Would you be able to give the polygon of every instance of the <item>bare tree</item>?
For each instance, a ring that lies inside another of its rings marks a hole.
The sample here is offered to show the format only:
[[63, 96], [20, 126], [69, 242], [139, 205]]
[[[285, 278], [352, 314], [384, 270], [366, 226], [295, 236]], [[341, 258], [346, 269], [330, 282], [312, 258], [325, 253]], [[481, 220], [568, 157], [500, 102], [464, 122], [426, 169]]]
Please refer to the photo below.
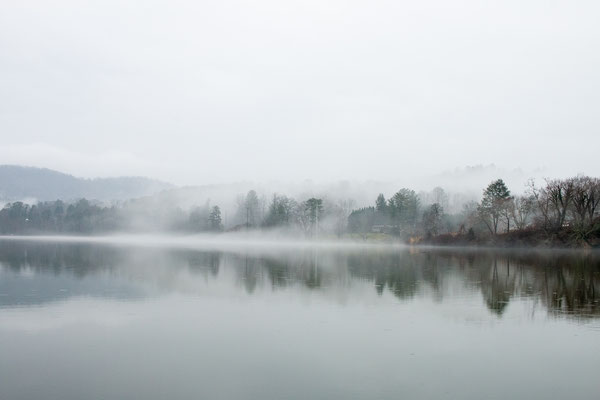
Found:
[[525, 228], [529, 224], [530, 216], [534, 210], [534, 205], [535, 199], [531, 196], [516, 196], [513, 200], [510, 209], [511, 213], [511, 217], [515, 224], [516, 229], [521, 230]]
[[526, 194], [533, 199], [534, 203], [534, 218], [536, 222], [536, 225], [540, 226], [546, 231], [550, 230], [551, 218], [550, 214], [551, 214], [549, 197], [546, 194], [544, 188], [537, 187], [534, 180], [530, 179], [527, 184], [528, 189]]
[[431, 205], [424, 211], [422, 219], [423, 228], [426, 235], [437, 235], [440, 229], [444, 212], [443, 207], [439, 203], [435, 203]]
[[334, 229], [338, 237], [341, 237], [346, 230], [349, 216], [354, 206], [354, 200], [349, 199], [347, 200], [340, 200], [334, 205], [330, 206], [332, 213], [334, 217]]
[[471, 201], [464, 204], [462, 208], [461, 215], [461, 223], [459, 229], [459, 233], [465, 233], [467, 230], [466, 226], [471, 229], [477, 226], [481, 221], [478, 211], [478, 205], [475, 201]]
[[581, 235], [586, 236], [589, 230], [593, 228], [594, 218], [600, 202], [600, 180], [597, 178], [593, 178], [585, 176], [579, 176], [572, 179], [573, 185], [573, 189], [571, 213], [573, 219], [574, 227]]
[[565, 224], [568, 211], [572, 205], [574, 193], [574, 178], [568, 179], [555, 179], [551, 180], [547, 179], [545, 187], [537, 188], [532, 180], [529, 184], [529, 191], [535, 200], [540, 216], [539, 220], [544, 230], [551, 232], [555, 232], [561, 229]]
[[547, 183], [545, 191], [547, 196], [548, 196], [553, 217], [552, 225], [554, 230], [557, 231], [561, 229], [565, 224], [568, 210], [573, 200], [574, 190], [574, 178], [560, 180], [562, 179], [547, 180]]

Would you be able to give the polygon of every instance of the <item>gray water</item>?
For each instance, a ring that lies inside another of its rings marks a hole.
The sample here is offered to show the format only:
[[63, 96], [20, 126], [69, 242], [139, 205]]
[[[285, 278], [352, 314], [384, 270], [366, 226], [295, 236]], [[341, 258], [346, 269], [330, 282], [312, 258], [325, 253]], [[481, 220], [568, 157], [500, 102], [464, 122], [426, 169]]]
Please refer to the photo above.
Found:
[[315, 248], [214, 251], [153, 248], [86, 243], [58, 243], [0, 240], [0, 399], [478, 399], [600, 399], [600, 257], [592, 253], [376, 248]]

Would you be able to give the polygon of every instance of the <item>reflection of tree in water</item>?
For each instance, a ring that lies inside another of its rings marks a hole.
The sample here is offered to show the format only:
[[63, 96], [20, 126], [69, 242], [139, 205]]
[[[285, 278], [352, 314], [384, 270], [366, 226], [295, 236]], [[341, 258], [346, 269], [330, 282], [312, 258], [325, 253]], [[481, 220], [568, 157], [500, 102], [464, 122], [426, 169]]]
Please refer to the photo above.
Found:
[[[219, 278], [223, 268], [233, 271], [235, 278], [247, 293], [253, 293], [262, 287], [269, 287], [273, 290], [297, 286], [310, 290], [345, 287], [351, 296], [352, 280], [372, 282], [378, 294], [388, 291], [401, 300], [409, 299], [421, 292], [440, 300], [445, 296], [457, 294], [452, 290], [459, 290], [461, 294], [480, 292], [486, 305], [495, 314], [502, 316], [512, 300], [518, 298], [530, 298], [539, 302], [554, 315], [571, 315], [579, 317], [599, 317], [600, 313], [597, 294], [600, 283], [600, 256], [596, 253], [490, 251], [477, 250], [465, 251], [453, 249], [421, 249], [417, 251], [380, 251], [342, 252], [311, 250], [272, 254], [226, 254], [215, 252], [139, 249], [91, 244], [76, 244], [10, 241], [0, 241], [0, 262], [4, 268], [17, 273], [25, 271], [48, 275], [66, 274], [79, 278], [92, 274], [102, 274], [123, 269], [124, 277], [139, 282], [153, 282], [166, 289], [171, 289], [169, 278], [176, 285], [179, 271], [189, 271], [193, 274], [203, 276], [207, 282]], [[456, 289], [457, 281], [461, 288]]]
[[585, 260], [580, 258], [575, 260], [570, 268], [562, 268], [554, 266], [544, 269], [544, 276], [543, 285], [540, 291], [542, 294], [542, 300], [551, 311], [556, 314], [579, 314], [585, 316], [599, 315], [597, 291], [599, 269], [597, 264], [592, 267]]
[[[98, 297], [109, 297], [121, 299], [130, 299], [144, 297], [144, 291], [126, 281], [111, 281], [109, 277], [122, 262], [123, 254], [116, 249], [109, 251], [104, 247], [87, 244], [69, 245], [45, 242], [36, 244], [14, 241], [0, 241], [0, 282], [0, 306], [18, 306], [43, 304], [67, 299], [75, 296]], [[83, 279], [91, 275], [98, 275], [101, 279]]]
[[264, 278], [266, 274], [272, 289], [283, 288], [299, 283], [310, 289], [317, 289], [322, 287], [324, 274], [322, 266], [319, 261], [318, 255], [314, 252], [306, 252], [299, 255], [292, 255], [288, 254], [268, 257], [266, 256], [248, 256], [250, 255], [228, 257], [228, 267], [233, 268], [236, 273], [237, 279], [242, 282], [248, 293], [252, 293]]
[[283, 261], [279, 261], [276, 259], [269, 258], [265, 258], [263, 261], [263, 265], [271, 284], [271, 288], [282, 288], [287, 287], [289, 283], [291, 267], [288, 258]]
[[221, 253], [217, 252], [198, 252], [188, 251], [185, 255], [188, 261], [190, 273], [199, 274], [207, 278], [211, 277], [215, 278], [218, 274], [221, 261]]
[[445, 276], [443, 262], [444, 260], [434, 254], [426, 252], [420, 253], [398, 252], [392, 253], [385, 252], [379, 253], [354, 254], [348, 258], [348, 268], [351, 274], [365, 280], [374, 281], [377, 293], [381, 295], [387, 289], [400, 299], [408, 299], [412, 297], [421, 289], [427, 288], [431, 289], [434, 297], [439, 300], [443, 298], [442, 289]]
[[114, 267], [122, 261], [123, 252], [116, 248], [112, 251], [107, 251], [106, 247], [83, 243], [77, 244], [64, 244], [47, 242], [33, 243], [7, 240], [9, 241], [0, 241], [0, 262], [14, 272], [18, 272], [25, 268], [32, 269], [35, 273], [50, 272], [57, 274], [66, 271], [78, 277], [82, 277], [92, 272]]
[[600, 308], [597, 295], [600, 282], [600, 259], [598, 254], [583, 254], [563, 252], [539, 252], [483, 251], [475, 250], [469, 251], [445, 250], [424, 250], [413, 254], [402, 251], [392, 255], [388, 253], [376, 253], [354, 254], [348, 258], [348, 269], [353, 276], [365, 280], [374, 281], [377, 292], [381, 295], [386, 288], [400, 299], [410, 298], [421, 289], [432, 288], [434, 296], [441, 300], [444, 295], [444, 281], [452, 275], [457, 276], [465, 286], [481, 291], [485, 302], [490, 311], [500, 316], [504, 313], [512, 298], [541, 298], [543, 304], [553, 313], [561, 313], [579, 316], [600, 316]]
[[474, 264], [464, 272], [473, 279], [473, 272], [478, 272], [480, 286], [489, 309], [501, 316], [512, 297], [540, 299], [543, 305], [554, 314], [561, 313], [583, 317], [600, 316], [600, 308], [598, 304], [597, 288], [600, 283], [600, 260], [597, 254], [573, 253], [553, 251], [543, 252], [483, 252], [475, 255]]
[[498, 258], [494, 258], [492, 264], [491, 271], [482, 266], [481, 270], [481, 289], [487, 306], [491, 311], [500, 316], [505, 310], [515, 289], [515, 273], [511, 273], [510, 258], [503, 259], [499, 261]]
[[381, 295], [386, 288], [400, 299], [411, 298], [415, 294], [419, 282], [423, 280], [423, 269], [419, 267], [423, 265], [420, 260], [405, 252], [388, 253], [382, 252], [383, 253], [359, 254], [353, 254], [348, 257], [348, 270], [354, 276], [364, 280], [374, 281], [377, 292]]
[[304, 257], [302, 257], [299, 270], [300, 274], [298, 277], [303, 284], [308, 288], [313, 289], [321, 288], [325, 283], [326, 278], [324, 275], [323, 263], [328, 261], [321, 259], [318, 251], [313, 250], [306, 253]]
[[241, 268], [243, 283], [245, 288], [248, 293], [253, 293], [255, 290], [261, 274], [262, 270], [260, 260], [246, 256], [242, 258], [244, 263], [242, 270]]

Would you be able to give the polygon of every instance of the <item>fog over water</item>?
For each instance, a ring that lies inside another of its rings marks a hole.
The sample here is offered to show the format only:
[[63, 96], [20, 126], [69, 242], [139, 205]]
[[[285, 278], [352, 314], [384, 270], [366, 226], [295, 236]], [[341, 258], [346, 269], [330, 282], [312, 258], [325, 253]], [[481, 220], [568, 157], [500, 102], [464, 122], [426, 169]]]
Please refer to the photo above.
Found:
[[275, 230], [270, 232], [250, 232], [215, 234], [177, 235], [160, 234], [156, 235], [138, 234], [118, 234], [106, 236], [70, 236], [66, 235], [44, 236], [29, 235], [25, 236], [0, 236], [0, 240], [9, 241], [40, 243], [75, 243], [106, 244], [110, 245], [158, 248], [177, 248], [205, 250], [259, 252], [283, 250], [298, 250], [316, 248], [326, 250], [337, 250], [362, 251], [368, 249], [379, 249], [391, 251], [408, 247], [404, 244], [399, 242], [368, 243], [357, 240], [342, 240], [311, 238], [300, 238], [292, 236], [286, 236]]

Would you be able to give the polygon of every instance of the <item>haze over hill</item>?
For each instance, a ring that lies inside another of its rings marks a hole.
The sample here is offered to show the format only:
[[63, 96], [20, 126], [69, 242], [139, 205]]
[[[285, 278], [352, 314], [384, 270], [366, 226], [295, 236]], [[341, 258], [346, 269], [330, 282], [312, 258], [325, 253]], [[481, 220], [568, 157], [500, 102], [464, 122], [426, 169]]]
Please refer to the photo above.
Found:
[[536, 171], [526, 172], [520, 169], [505, 169], [492, 165], [480, 165], [457, 168], [424, 177], [400, 174], [395, 180], [360, 180], [315, 181], [311, 180], [289, 181], [244, 181], [198, 185], [180, 187], [151, 178], [141, 177], [80, 178], [61, 172], [49, 169], [11, 165], [0, 165], [0, 202], [23, 201], [31, 202], [61, 199], [67, 201], [82, 198], [105, 201], [120, 200], [151, 196], [159, 203], [175, 205], [186, 208], [209, 201], [220, 204], [226, 209], [235, 206], [237, 196], [254, 189], [261, 195], [269, 197], [273, 194], [287, 194], [299, 198], [315, 196], [320, 197], [328, 197], [332, 200], [342, 200], [353, 199], [357, 206], [369, 205], [379, 193], [391, 194], [403, 187], [409, 187], [417, 191], [427, 191], [440, 186], [450, 192], [461, 192], [463, 201], [465, 197], [476, 199], [481, 195], [481, 188], [494, 179], [503, 178], [515, 193], [520, 193], [524, 188], [524, 183], [530, 178], [544, 178], [544, 171]]
[[70, 200], [81, 198], [110, 201], [111, 200], [123, 200], [131, 198], [155, 194], [163, 190], [173, 188], [171, 184], [152, 179], [141, 177], [127, 177], [87, 179], [75, 177], [64, 173], [48, 169], [10, 165], [0, 165], [0, 201], [4, 202], [21, 200], [34, 201], [57, 200], [55, 199]]

